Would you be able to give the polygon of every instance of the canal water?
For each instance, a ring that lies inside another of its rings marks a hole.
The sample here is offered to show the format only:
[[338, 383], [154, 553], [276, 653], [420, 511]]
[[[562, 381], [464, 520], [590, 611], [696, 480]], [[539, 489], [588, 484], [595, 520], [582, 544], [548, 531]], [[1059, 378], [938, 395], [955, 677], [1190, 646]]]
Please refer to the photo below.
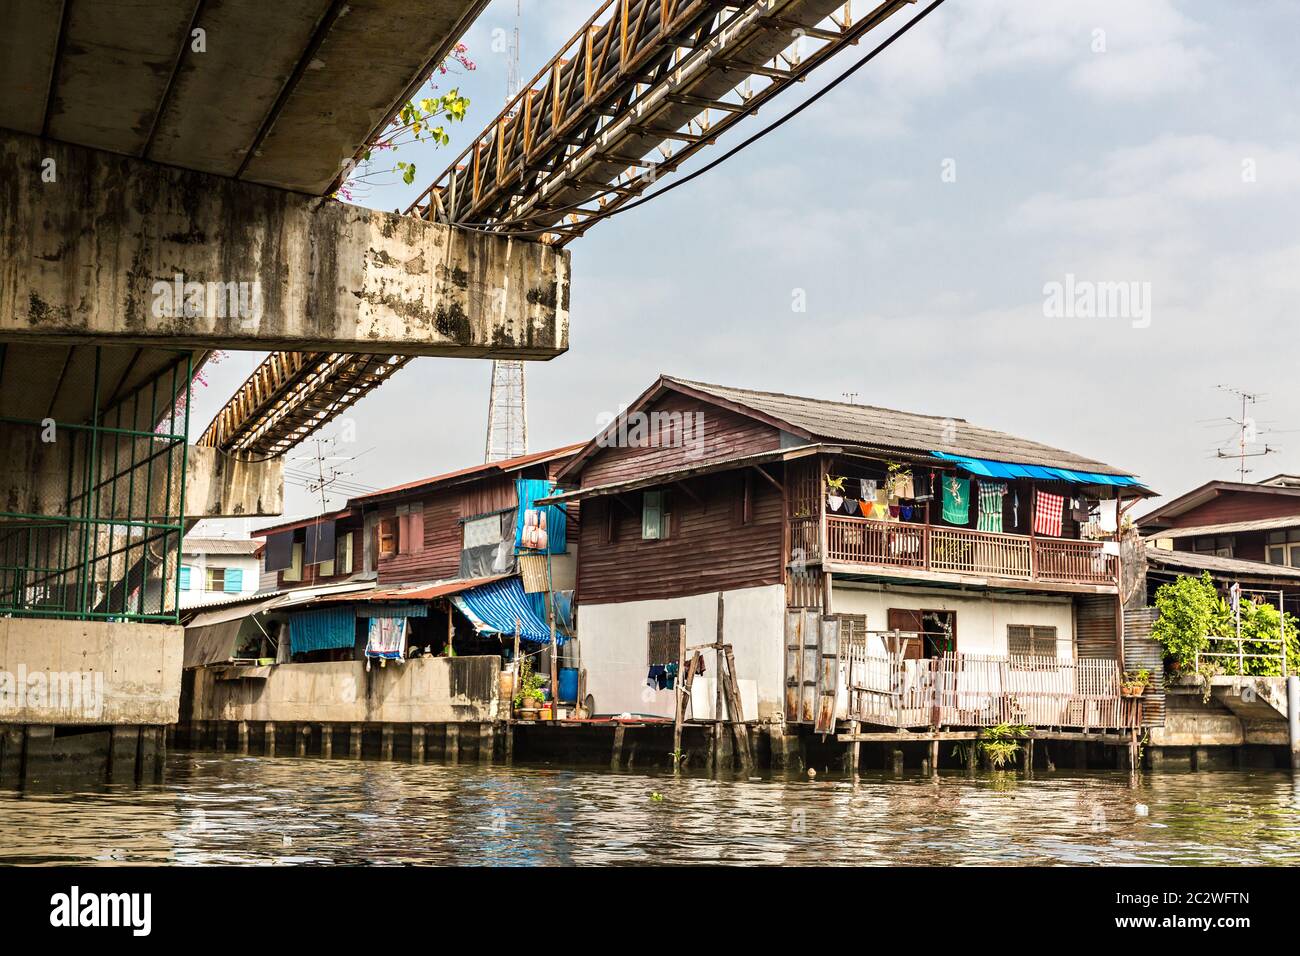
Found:
[[1119, 772], [1053, 772], [1026, 779], [1010, 773], [862, 776], [856, 783], [836, 775], [714, 779], [520, 766], [455, 766], [172, 753], [164, 784], [34, 792], [0, 791], [0, 864], [697, 864], [846, 865], [969, 864], [1203, 864], [1236, 865], [1300, 863], [1300, 784], [1288, 773], [1265, 771], [1148, 774], [1135, 778]]

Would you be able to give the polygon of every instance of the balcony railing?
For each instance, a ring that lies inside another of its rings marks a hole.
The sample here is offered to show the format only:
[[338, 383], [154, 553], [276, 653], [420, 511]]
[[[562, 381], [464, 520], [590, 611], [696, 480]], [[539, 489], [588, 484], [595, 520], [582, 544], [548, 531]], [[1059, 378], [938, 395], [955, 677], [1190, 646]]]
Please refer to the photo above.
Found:
[[894, 568], [949, 572], [1042, 582], [1110, 585], [1116, 582], [1118, 566], [1116, 556], [1105, 553], [1100, 542], [1052, 538], [1040, 538], [920, 524], [827, 516], [826, 561]]
[[1121, 696], [1119, 663], [1112, 659], [1060, 659], [1038, 656], [996, 656], [952, 654], [930, 659], [904, 659], [897, 654], [881, 656], [869, 654], [864, 644], [846, 645], [840, 663], [840, 686], [848, 692], [839, 694], [837, 717], [898, 729], [926, 727], [988, 727], [1006, 723], [1036, 727], [1079, 728], [1086, 731], [1124, 729], [1134, 726], [1141, 716], [1135, 701]]

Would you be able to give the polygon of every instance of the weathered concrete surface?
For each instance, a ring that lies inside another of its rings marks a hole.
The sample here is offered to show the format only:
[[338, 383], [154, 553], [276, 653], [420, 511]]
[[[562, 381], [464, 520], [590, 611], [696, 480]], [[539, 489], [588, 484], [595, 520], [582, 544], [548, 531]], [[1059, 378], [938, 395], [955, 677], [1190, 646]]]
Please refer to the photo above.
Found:
[[[284, 459], [245, 461], [208, 447], [190, 445], [184, 477], [184, 517], [274, 517], [283, 513], [284, 487]], [[68, 457], [74, 447], [71, 441], [42, 442], [39, 431], [0, 426], [0, 511], [16, 514], [67, 517], [68, 475], [74, 476], [73, 495], [81, 492], [81, 482], [75, 479], [84, 471], [84, 444], [79, 445], [74, 467], [69, 467]], [[114, 493], [100, 498], [101, 516], [139, 520], [144, 516], [175, 516], [178, 510], [182, 475], [178, 452], [169, 470], [166, 455], [136, 467], [134, 481], [129, 484], [124, 474], [129, 470], [131, 443], [136, 445], [136, 461], [145, 461], [149, 443], [146, 439], [122, 439], [106, 446], [101, 455], [100, 475], [107, 477], [118, 471], [124, 472]]]
[[[177, 721], [183, 649], [183, 629], [178, 626], [147, 624], [67, 621], [11, 618], [0, 620], [0, 724], [109, 725], [165, 725]], [[26, 691], [19, 692], [20, 677], [26, 681]], [[39, 695], [32, 693], [35, 686], [43, 688]]]
[[[0, 4], [0, 127], [91, 147], [319, 195], [329, 190], [343, 168], [423, 75], [440, 62], [486, 4], [486, 0], [364, 0], [335, 5], [329, 0], [224, 0], [197, 5], [193, 0], [3, 0]], [[191, 32], [196, 27], [203, 32], [200, 44]]]
[[[0, 340], [90, 341], [203, 348], [317, 350], [446, 356], [548, 359], [568, 349], [569, 254], [535, 243], [465, 232], [448, 226], [0, 131]], [[55, 182], [41, 181], [46, 159], [54, 162]]]
[[219, 517], [277, 516], [283, 513], [284, 491], [284, 458], [256, 461], [245, 461], [225, 454], [214, 448], [190, 445], [188, 449], [188, 460], [185, 488], [184, 510], [186, 518]]
[[[1226, 747], [1248, 745], [1284, 745], [1287, 741], [1286, 721], [1275, 713], [1273, 719], [1251, 716], [1243, 717], [1234, 712], [1213, 694], [1208, 702], [1204, 700], [1200, 687], [1168, 687], [1166, 701], [1167, 707], [1164, 727], [1151, 727], [1149, 744], [1154, 747]], [[1249, 681], [1270, 679], [1266, 678], [1244, 678]]]
[[196, 669], [192, 720], [361, 723], [368, 722], [418, 723], [468, 722], [477, 723], [495, 719], [500, 711], [498, 657], [460, 657], [456, 658], [419, 658], [381, 668], [376, 661], [368, 673], [364, 661], [275, 665], [255, 668], [213, 667]]

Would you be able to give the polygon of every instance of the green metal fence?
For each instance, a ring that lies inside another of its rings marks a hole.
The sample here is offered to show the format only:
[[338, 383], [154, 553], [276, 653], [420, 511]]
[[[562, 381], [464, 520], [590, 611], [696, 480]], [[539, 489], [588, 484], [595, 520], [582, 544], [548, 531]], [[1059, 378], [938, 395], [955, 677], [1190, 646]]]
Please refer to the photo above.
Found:
[[0, 506], [0, 535], [0, 615], [86, 620], [177, 622], [193, 354], [187, 351], [150, 354], [156, 360], [163, 353], [167, 362], [132, 387], [118, 392], [131, 369], [118, 373], [119, 352], [108, 361], [102, 348], [93, 348], [93, 377], [70, 386], [88, 390], [90, 413], [81, 422], [0, 417], [11, 459], [11, 475], [22, 475], [14, 456], [27, 454], [27, 477]]

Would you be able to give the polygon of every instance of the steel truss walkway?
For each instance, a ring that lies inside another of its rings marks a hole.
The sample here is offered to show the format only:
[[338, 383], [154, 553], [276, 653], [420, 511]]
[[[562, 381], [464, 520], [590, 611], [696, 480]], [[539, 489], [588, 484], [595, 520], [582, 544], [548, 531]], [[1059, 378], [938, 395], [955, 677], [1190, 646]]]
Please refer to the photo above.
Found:
[[[563, 245], [632, 200], [730, 128], [915, 0], [759, 0], [725, 3], [714, 0], [606, 0], [596, 13], [407, 211], [413, 216]], [[403, 356], [365, 356], [334, 353], [274, 353], [258, 367], [211, 424], [199, 442], [227, 451], [263, 455], [281, 455], [360, 399], [410, 360]]]

